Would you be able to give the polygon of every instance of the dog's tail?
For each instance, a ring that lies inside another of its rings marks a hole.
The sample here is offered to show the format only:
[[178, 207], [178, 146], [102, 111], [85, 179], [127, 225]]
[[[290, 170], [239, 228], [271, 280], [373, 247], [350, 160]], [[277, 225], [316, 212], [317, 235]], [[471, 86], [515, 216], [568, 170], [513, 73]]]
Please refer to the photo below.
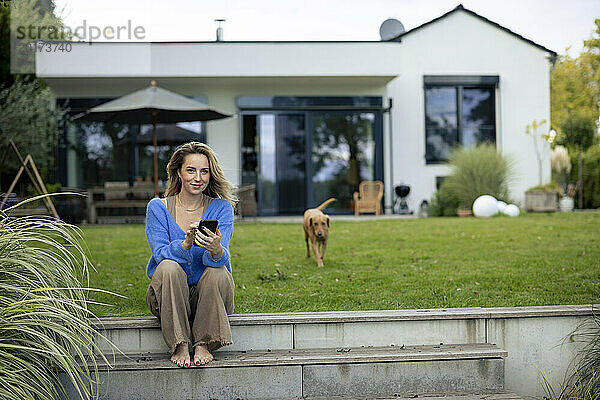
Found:
[[334, 198], [330, 198], [317, 207], [315, 208], [322, 211], [328, 205], [337, 200]]

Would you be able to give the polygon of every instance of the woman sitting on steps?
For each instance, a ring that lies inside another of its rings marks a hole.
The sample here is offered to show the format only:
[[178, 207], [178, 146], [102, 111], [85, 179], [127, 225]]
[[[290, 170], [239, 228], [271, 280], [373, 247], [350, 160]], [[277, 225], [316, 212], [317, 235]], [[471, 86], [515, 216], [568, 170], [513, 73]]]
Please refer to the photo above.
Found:
[[[147, 275], [151, 279], [146, 296], [146, 302], [152, 314], [159, 318], [164, 339], [172, 354], [171, 361], [181, 367], [190, 367], [189, 345], [192, 344], [194, 353], [193, 360], [195, 365], [205, 364], [213, 360], [212, 351], [233, 343], [228, 317], [234, 310], [234, 284], [231, 274], [229, 246], [233, 231], [234, 216], [233, 209], [235, 198], [232, 192], [232, 186], [226, 179], [212, 149], [201, 142], [192, 142], [181, 146], [174, 152], [167, 166], [168, 184], [164, 199], [155, 198], [148, 203], [146, 219], [146, 233], [152, 254], [147, 266]], [[197, 229], [200, 219], [219, 220], [216, 234], [205, 228]]]

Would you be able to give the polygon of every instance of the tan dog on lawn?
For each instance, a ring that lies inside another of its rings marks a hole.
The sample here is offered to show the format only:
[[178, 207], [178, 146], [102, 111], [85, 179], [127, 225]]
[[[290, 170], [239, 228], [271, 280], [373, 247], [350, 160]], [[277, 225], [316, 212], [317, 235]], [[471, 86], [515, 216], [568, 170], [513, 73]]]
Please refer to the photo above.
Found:
[[321, 211], [329, 204], [335, 201], [335, 198], [330, 198], [316, 208], [306, 210], [304, 214], [303, 228], [304, 228], [307, 251], [307, 257], [310, 258], [309, 238], [319, 267], [323, 267], [323, 259], [327, 245], [329, 230], [329, 217]]

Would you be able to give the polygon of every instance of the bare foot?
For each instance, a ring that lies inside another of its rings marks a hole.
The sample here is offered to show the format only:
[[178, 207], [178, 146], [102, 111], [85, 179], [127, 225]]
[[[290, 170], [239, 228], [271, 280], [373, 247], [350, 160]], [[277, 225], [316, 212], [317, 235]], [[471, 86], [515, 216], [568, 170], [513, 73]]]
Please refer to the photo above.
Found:
[[171, 358], [171, 362], [172, 362], [180, 367], [190, 367], [190, 355], [188, 349], [188, 342], [178, 344]]
[[194, 364], [197, 365], [203, 365], [208, 363], [212, 361], [214, 359], [213, 358], [212, 354], [208, 351], [206, 346], [204, 345], [199, 345], [195, 347], [194, 358]]

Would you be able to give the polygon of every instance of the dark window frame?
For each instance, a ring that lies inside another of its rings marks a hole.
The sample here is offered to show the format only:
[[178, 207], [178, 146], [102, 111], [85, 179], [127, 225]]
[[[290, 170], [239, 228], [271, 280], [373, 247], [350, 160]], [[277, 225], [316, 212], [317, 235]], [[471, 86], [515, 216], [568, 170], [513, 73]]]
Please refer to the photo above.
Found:
[[427, 140], [428, 136], [427, 115], [427, 90], [435, 88], [455, 88], [457, 142], [454, 144], [462, 146], [464, 142], [463, 135], [464, 122], [463, 121], [463, 95], [464, 89], [490, 89], [493, 95], [491, 99], [493, 114], [492, 113], [493, 121], [492, 125], [494, 129], [494, 143], [497, 143], [497, 128], [496, 99], [497, 95], [496, 91], [499, 85], [499, 76], [447, 76], [424, 76], [424, 122], [425, 160], [427, 165], [432, 165], [445, 163], [448, 159], [433, 157], [435, 156], [427, 153]]

